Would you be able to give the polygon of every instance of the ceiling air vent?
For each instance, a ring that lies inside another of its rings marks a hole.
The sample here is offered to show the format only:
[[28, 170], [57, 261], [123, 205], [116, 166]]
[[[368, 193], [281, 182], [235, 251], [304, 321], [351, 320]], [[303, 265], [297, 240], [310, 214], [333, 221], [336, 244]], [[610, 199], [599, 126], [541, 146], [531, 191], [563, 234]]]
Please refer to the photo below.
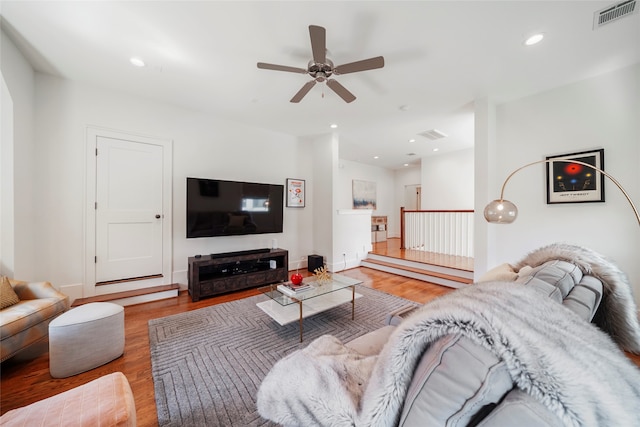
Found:
[[594, 30], [599, 28], [604, 25], [612, 22], [624, 17], [637, 13], [636, 0], [627, 0], [603, 9], [594, 13], [593, 28]]
[[447, 137], [448, 135], [436, 129], [432, 129], [417, 134], [431, 140], [435, 140]]

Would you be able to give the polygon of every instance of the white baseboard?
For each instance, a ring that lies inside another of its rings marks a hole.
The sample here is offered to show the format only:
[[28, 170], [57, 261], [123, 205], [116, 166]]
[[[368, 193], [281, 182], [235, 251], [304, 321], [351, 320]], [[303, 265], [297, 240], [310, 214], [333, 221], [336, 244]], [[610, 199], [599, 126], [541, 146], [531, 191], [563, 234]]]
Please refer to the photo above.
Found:
[[69, 304], [71, 305], [77, 299], [83, 298], [83, 284], [79, 283], [78, 284], [64, 285], [60, 286], [60, 292], [70, 297], [69, 298]]
[[147, 294], [133, 297], [111, 300], [108, 302], [125, 306], [134, 305], [154, 301], [176, 297], [178, 296], [178, 289], [174, 289], [176, 290], [172, 290], [161, 292], [156, 292], [151, 294]]

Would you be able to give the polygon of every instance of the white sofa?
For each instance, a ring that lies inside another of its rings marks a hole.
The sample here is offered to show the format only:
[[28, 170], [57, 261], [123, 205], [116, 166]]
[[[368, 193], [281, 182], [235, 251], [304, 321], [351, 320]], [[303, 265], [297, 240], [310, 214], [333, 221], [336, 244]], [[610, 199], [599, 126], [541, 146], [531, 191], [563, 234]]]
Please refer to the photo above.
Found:
[[619, 349], [640, 353], [640, 330], [635, 305], [626, 276], [614, 266], [590, 251], [561, 244], [529, 256], [506, 276], [445, 295], [417, 309], [413, 306], [388, 315], [387, 325], [345, 344], [326, 334], [276, 363], [261, 385], [258, 395], [258, 409], [263, 417], [285, 425], [446, 426], [485, 426], [640, 425], [640, 372]]
[[18, 302], [0, 311], [0, 362], [4, 361], [33, 344], [48, 337], [48, 325], [56, 317], [66, 311], [69, 307], [69, 297], [55, 289], [50, 282], [29, 282], [9, 279], [11, 286], [19, 298]]

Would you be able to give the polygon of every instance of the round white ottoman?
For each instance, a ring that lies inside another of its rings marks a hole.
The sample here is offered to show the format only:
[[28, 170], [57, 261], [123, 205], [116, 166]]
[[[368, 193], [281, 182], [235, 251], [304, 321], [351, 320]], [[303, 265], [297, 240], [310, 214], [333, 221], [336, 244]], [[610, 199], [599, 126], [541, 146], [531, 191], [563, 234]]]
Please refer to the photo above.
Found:
[[124, 351], [125, 338], [124, 333], [124, 310], [122, 306], [116, 304], [103, 302], [95, 302], [82, 305], [72, 309], [55, 318], [49, 325], [49, 351], [50, 373], [53, 378], [64, 378], [87, 371], [107, 363], [122, 355]]

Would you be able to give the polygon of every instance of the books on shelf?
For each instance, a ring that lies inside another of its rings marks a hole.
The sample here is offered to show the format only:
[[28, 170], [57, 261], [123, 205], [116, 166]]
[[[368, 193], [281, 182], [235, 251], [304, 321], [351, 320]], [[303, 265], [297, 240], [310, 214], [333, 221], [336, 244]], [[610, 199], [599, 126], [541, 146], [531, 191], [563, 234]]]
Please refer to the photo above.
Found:
[[281, 284], [277, 286], [277, 290], [284, 294], [288, 296], [295, 296], [300, 294], [313, 288], [308, 284], [302, 284], [298, 286], [293, 286], [290, 282], [286, 282], [288, 283]]

